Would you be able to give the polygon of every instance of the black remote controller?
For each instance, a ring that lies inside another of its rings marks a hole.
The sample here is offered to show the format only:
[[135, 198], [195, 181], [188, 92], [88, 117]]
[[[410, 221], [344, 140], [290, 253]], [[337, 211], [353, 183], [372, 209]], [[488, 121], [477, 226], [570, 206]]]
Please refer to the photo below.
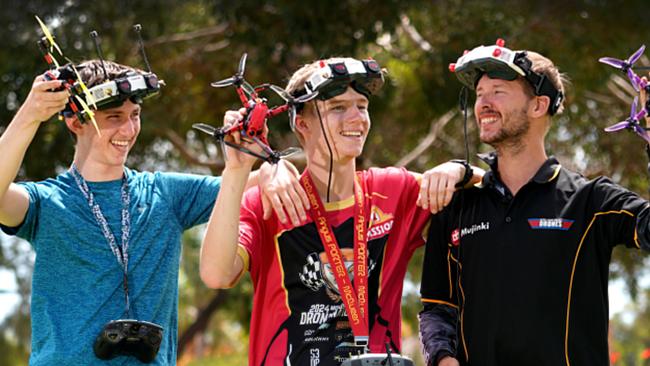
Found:
[[143, 363], [150, 363], [155, 359], [161, 344], [163, 332], [163, 328], [156, 324], [148, 322], [129, 319], [115, 320], [106, 324], [98, 336], [93, 347], [96, 356], [101, 359], [108, 360], [120, 355], [126, 355], [133, 356]]

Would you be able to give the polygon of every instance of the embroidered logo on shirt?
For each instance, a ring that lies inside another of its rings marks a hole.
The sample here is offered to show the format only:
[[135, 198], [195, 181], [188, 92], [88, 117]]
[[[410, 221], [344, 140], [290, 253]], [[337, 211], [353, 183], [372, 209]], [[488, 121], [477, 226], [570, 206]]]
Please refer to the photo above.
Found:
[[459, 229], [456, 229], [452, 231], [451, 237], [451, 241], [454, 246], [458, 246], [460, 242], [460, 233]]
[[451, 237], [451, 241], [454, 246], [458, 246], [460, 242], [460, 238], [461, 238], [467, 235], [472, 235], [480, 231], [486, 231], [490, 229], [490, 222], [482, 222], [478, 224], [474, 224], [469, 227], [465, 227], [461, 229], [456, 229], [452, 231]]
[[569, 230], [575, 220], [571, 220], [560, 218], [529, 218], [528, 221], [529, 224], [532, 229], [537, 230], [543, 229], [544, 230], [560, 230], [565, 231]]

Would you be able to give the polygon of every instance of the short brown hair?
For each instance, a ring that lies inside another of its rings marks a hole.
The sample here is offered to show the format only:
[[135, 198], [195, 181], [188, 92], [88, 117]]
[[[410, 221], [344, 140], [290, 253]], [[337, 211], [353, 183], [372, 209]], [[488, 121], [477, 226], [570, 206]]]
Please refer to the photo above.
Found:
[[110, 61], [103, 61], [96, 59], [85, 61], [76, 66], [82, 79], [88, 88], [101, 84], [108, 81], [123, 77], [130, 73], [146, 73], [143, 71], [135, 68]]
[[[562, 93], [562, 95], [566, 96], [565, 87], [568, 83], [568, 79], [565, 74], [561, 74], [559, 70], [550, 59], [534, 51], [527, 51], [527, 57], [532, 63], [532, 71], [545, 76], [549, 79], [554, 87]], [[556, 114], [562, 113], [564, 106], [564, 98], [557, 110]], [[530, 91], [533, 96], [532, 87], [525, 89]], [[526, 84], [530, 86], [529, 82], [524, 84]], [[550, 103], [553, 103], [552, 99]]]

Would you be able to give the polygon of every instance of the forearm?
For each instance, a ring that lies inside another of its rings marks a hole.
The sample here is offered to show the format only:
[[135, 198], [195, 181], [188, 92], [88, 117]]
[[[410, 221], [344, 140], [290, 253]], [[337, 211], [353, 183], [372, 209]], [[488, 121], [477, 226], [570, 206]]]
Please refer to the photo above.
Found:
[[420, 329], [420, 340], [427, 365], [437, 366], [438, 362], [445, 356], [455, 356], [457, 351], [457, 332], [456, 328], [457, 310], [453, 307], [441, 304], [426, 304], [424, 310], [418, 314]]
[[237, 257], [237, 250], [239, 234], [239, 220], [242, 196], [249, 178], [250, 168], [229, 169], [223, 171], [221, 187], [213, 210], [208, 225], [202, 244], [200, 256], [200, 272], [202, 280], [211, 288], [224, 288], [230, 285], [243, 269], [242, 261]]
[[36, 133], [39, 126], [39, 122], [30, 121], [29, 118], [19, 111], [0, 137], [0, 155], [3, 161], [3, 167], [0, 171], [0, 200], [6, 193], [10, 184], [15, 180], [19, 169], [22, 163], [26, 152]]
[[19, 225], [23, 220], [28, 208], [29, 202], [29, 198], [26, 191], [18, 186], [12, 183], [15, 179], [22, 163], [27, 149], [34, 137], [39, 125], [38, 122], [31, 121], [21, 109], [8, 126], [0, 138], [0, 155], [3, 160], [3, 166], [0, 170], [0, 223], [7, 226], [14, 227]]

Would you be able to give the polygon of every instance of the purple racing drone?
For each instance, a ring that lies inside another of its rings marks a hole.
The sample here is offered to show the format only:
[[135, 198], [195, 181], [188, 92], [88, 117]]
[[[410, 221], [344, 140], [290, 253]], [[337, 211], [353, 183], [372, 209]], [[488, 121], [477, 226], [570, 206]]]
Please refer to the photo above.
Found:
[[609, 127], [605, 128], [605, 132], [615, 132], [624, 129], [630, 129], [641, 137], [650, 144], [650, 138], [647, 133], [649, 129], [641, 126], [640, 121], [648, 115], [648, 108], [646, 107], [642, 108], [637, 114], [638, 97], [635, 97], [631, 107], [630, 116], [629, 118], [623, 121], [617, 123]]
[[[650, 145], [650, 138], [648, 135], [649, 128], [646, 128], [641, 125], [641, 121], [650, 113], [650, 98], [646, 97], [647, 100], [641, 101], [642, 109], [637, 112], [639, 101], [638, 97], [635, 97], [631, 107], [630, 116], [625, 120], [605, 128], [605, 132], [614, 132], [626, 129], [631, 130], [642, 138]], [[633, 70], [634, 63], [638, 61], [645, 49], [645, 45], [643, 45], [626, 60], [620, 60], [615, 58], [607, 57], [600, 58], [599, 61], [622, 71], [626, 73], [635, 91], [645, 90], [647, 94], [650, 93], [650, 83], [645, 79], [638, 76]]]
[[603, 57], [599, 59], [599, 62], [609, 65], [622, 71], [626, 73], [635, 91], [639, 92], [640, 88], [644, 88], [647, 86], [647, 82], [640, 78], [632, 69], [635, 62], [640, 58], [643, 53], [645, 49], [645, 45], [643, 45], [626, 60], [620, 60], [615, 58], [609, 57]]

